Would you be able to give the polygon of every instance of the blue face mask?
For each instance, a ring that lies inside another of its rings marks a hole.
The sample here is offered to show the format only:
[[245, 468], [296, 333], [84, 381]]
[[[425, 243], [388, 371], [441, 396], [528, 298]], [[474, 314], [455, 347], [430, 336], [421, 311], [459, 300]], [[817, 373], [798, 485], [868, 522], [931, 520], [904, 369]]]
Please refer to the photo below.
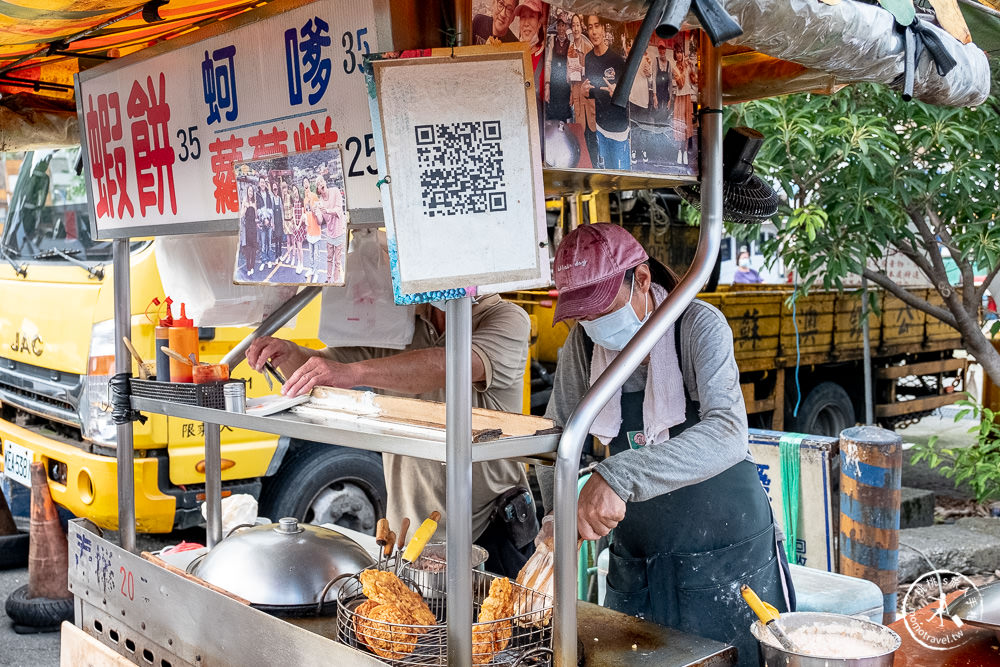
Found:
[[[634, 275], [633, 275], [628, 302], [620, 308], [594, 320], [581, 320], [580, 324], [594, 343], [610, 350], [621, 351], [649, 317], [649, 313], [640, 321], [631, 305], [631, 301], [634, 290]], [[646, 298], [646, 308], [648, 308], [648, 292]]]

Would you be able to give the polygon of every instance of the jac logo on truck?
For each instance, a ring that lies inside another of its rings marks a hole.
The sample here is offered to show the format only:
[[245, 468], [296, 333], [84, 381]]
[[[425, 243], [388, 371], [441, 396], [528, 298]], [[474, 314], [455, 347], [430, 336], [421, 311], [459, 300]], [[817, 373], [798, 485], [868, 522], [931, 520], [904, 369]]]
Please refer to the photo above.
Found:
[[37, 332], [30, 333], [23, 330], [15, 333], [14, 341], [10, 344], [10, 348], [15, 352], [29, 352], [37, 356], [43, 355], [44, 344], [40, 336]]

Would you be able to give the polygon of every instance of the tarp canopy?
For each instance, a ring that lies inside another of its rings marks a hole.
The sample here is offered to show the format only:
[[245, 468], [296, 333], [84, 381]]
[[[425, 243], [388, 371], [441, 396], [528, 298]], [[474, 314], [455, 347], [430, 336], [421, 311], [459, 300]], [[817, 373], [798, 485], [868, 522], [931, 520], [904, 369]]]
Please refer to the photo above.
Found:
[[0, 94], [34, 92], [44, 96], [73, 100], [73, 75], [78, 71], [179, 35], [266, 3], [260, 0], [153, 0], [144, 4], [132, 0], [0, 0]]
[[[74, 73], [265, 4], [267, 0], [151, 0], [145, 3], [126, 0], [0, 0], [0, 95], [25, 92], [72, 102]], [[724, 91], [728, 102], [808, 90], [832, 90], [845, 81], [818, 68], [805, 66], [765, 55], [750, 48], [726, 45], [724, 53]], [[995, 83], [997, 79], [996, 59], [1000, 54], [1000, 12], [996, 11], [996, 0], [959, 0], [976, 45], [989, 53]], [[439, 34], [429, 39], [440, 40]]]

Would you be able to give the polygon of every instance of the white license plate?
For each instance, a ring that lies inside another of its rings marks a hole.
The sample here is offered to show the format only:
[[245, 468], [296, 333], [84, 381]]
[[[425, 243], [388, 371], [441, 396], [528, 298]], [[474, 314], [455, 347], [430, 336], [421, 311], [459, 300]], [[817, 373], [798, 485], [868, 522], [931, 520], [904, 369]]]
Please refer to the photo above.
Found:
[[30, 475], [30, 464], [32, 461], [32, 454], [30, 450], [8, 440], [3, 441], [4, 449], [4, 456], [3, 460], [5, 476], [30, 488], [31, 484]]

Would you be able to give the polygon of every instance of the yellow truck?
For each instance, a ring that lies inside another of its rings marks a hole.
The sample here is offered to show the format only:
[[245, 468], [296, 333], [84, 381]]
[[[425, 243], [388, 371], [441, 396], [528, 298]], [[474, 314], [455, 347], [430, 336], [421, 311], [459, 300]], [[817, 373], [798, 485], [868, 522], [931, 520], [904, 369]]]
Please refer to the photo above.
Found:
[[[117, 529], [117, 482], [114, 426], [108, 408], [108, 382], [114, 364], [111, 243], [90, 239], [86, 193], [81, 172], [80, 147], [27, 153], [17, 179], [0, 243], [0, 435], [3, 454], [3, 488], [19, 524], [26, 524], [28, 513], [27, 472], [29, 461], [45, 462], [54, 501], [73, 514], [87, 517], [105, 529]], [[274, 518], [291, 516], [315, 523], [330, 522], [370, 533], [384, 512], [386, 493], [378, 454], [223, 428], [223, 494], [250, 493], [260, 498], [260, 514]], [[135, 423], [136, 521], [139, 532], [161, 533], [201, 524], [200, 504], [204, 496], [203, 440], [200, 423], [150, 414], [146, 424]], [[153, 359], [153, 322], [144, 315], [151, 298], [163, 296], [155, 258], [157, 241], [139, 240], [131, 246], [132, 324], [134, 344], [146, 358]], [[244, 328], [199, 329], [200, 358], [207, 361], [217, 360], [250, 332]], [[313, 347], [322, 345], [317, 338], [319, 299], [297, 316], [295, 329], [282, 329], [276, 334]], [[261, 376], [242, 365], [233, 375], [247, 378], [250, 396], [269, 392]]]

